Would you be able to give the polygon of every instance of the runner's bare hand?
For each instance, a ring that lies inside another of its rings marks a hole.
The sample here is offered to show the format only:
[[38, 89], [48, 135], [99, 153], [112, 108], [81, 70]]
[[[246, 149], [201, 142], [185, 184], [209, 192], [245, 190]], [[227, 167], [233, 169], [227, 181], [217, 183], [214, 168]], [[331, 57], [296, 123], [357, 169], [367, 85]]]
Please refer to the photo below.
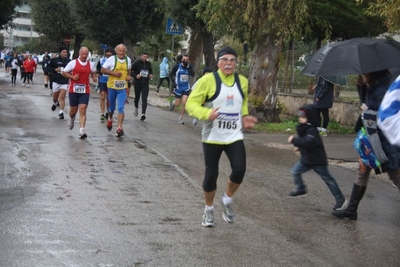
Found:
[[246, 116], [242, 118], [243, 126], [244, 129], [253, 129], [258, 120], [257, 119], [256, 117], [248, 115], [249, 116]]
[[209, 121], [213, 121], [219, 116], [219, 112], [218, 114], [219, 106], [218, 108], [214, 108], [211, 112], [208, 118]]

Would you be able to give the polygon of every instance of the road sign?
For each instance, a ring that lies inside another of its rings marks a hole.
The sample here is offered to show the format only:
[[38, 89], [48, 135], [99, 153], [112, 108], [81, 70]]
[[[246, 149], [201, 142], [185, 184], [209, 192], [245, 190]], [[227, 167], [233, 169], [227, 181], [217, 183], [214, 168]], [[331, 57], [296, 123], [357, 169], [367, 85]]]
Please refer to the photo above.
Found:
[[14, 47], [15, 45], [14, 41], [9, 39], [4, 39], [4, 46], [7, 47]]
[[174, 21], [170, 18], [167, 18], [167, 22], [166, 31], [167, 34], [183, 34], [183, 30], [182, 26], [178, 24], [178, 23]]
[[108, 47], [107, 44], [100, 44], [102, 49], [104, 50]]
[[70, 44], [71, 40], [71, 38], [69, 37], [64, 37], [63, 42], [68, 45]]

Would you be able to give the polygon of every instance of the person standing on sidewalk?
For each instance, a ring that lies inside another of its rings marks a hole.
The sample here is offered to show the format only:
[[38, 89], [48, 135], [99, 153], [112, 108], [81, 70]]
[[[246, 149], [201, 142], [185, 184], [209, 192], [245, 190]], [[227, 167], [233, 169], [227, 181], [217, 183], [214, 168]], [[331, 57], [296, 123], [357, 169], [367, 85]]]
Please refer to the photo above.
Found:
[[138, 116], [138, 108], [139, 104], [140, 96], [142, 96], [142, 111], [140, 120], [143, 121], [146, 119], [147, 101], [149, 93], [149, 82], [153, 77], [152, 67], [150, 62], [148, 60], [148, 53], [144, 52], [141, 55], [139, 60], [135, 62], [132, 66], [132, 70], [134, 77], [134, 87], [135, 95], [134, 106], [135, 104], [134, 116]]
[[318, 109], [313, 105], [305, 105], [299, 109], [298, 117], [299, 123], [296, 129], [297, 133], [296, 137], [292, 135], [288, 137], [288, 143], [294, 145], [296, 151], [300, 151], [301, 158], [293, 167], [291, 171], [296, 189], [288, 194], [293, 197], [306, 194], [307, 192], [306, 186], [302, 178], [302, 174], [312, 169], [322, 178], [328, 187], [335, 199], [337, 203], [333, 206], [333, 210], [340, 210], [344, 208], [347, 202], [340, 189], [336, 181], [329, 172], [327, 157], [323, 142], [318, 132], [317, 127], [319, 120], [318, 115], [319, 117]]
[[127, 98], [127, 91], [128, 83], [131, 79], [130, 72], [131, 74], [131, 59], [126, 56], [127, 49], [125, 45], [120, 44], [115, 47], [116, 55], [109, 57], [103, 65], [101, 69], [102, 74], [109, 75], [107, 83], [109, 103], [108, 114], [107, 128], [110, 132], [112, 130], [113, 116], [116, 106], [116, 101], [118, 104], [118, 108], [117, 127], [116, 136], [121, 137], [125, 134], [122, 127], [124, 119], [124, 108], [125, 102]]
[[99, 77], [100, 102], [100, 108], [101, 112], [100, 121], [104, 121], [108, 119], [108, 114], [106, 111], [106, 106], [108, 110], [109, 105], [108, 94], [107, 84], [108, 80], [108, 75], [106, 74], [102, 74], [101, 72], [101, 68], [104, 64], [108, 58], [110, 58], [113, 54], [113, 50], [110, 46], [105, 49], [105, 56], [101, 58], [98, 62], [97, 67], [97, 71], [100, 76]]
[[89, 53], [88, 47], [81, 47], [79, 51], [79, 57], [76, 59], [69, 62], [62, 72], [63, 77], [70, 79], [70, 84], [69, 82], [68, 88], [70, 108], [69, 114], [70, 118], [68, 126], [71, 131], [74, 127], [75, 117], [77, 113], [79, 107], [79, 122], [80, 126], [79, 133], [79, 138], [84, 139], [88, 137], [85, 131], [86, 113], [89, 101], [90, 93], [90, 85], [89, 76], [91, 75], [93, 81], [97, 83], [96, 67], [91, 62], [87, 60]]
[[[369, 109], [374, 111], [378, 111], [385, 94], [390, 86], [391, 82], [391, 74], [389, 70], [383, 70], [364, 74], [364, 77], [360, 75], [357, 81], [357, 86], [361, 102], [365, 109]], [[353, 186], [352, 191], [347, 209], [332, 212], [332, 215], [339, 218], [348, 218], [351, 220], [357, 220], [358, 216], [358, 206], [363, 197], [366, 190], [370, 174], [372, 170], [369, 166], [365, 166], [360, 163], [356, 173], [356, 177]], [[375, 168], [375, 172], [379, 173], [382, 171], [383, 173], [387, 172], [389, 178], [396, 187], [400, 189], [400, 147], [391, 145], [378, 126], [378, 135], [383, 150], [388, 159], [389, 160], [381, 165], [381, 170]], [[360, 129], [354, 129], [357, 131]]]
[[160, 80], [158, 85], [156, 89], [157, 94], [159, 91], [159, 89], [162, 84], [164, 80], [166, 80], [168, 85], [168, 91], [170, 87], [169, 73], [169, 69], [168, 58], [166, 57], [164, 57], [162, 62], [159, 66], [160, 70]]
[[184, 124], [183, 118], [185, 110], [186, 103], [190, 92], [190, 77], [194, 77], [194, 72], [193, 68], [189, 63], [189, 55], [183, 55], [181, 63], [176, 64], [171, 71], [169, 76], [171, 81], [173, 85], [174, 90], [175, 100], [171, 102], [170, 106], [170, 110], [173, 111], [175, 107], [177, 107], [182, 104], [178, 121], [179, 124]]
[[249, 116], [248, 111], [248, 80], [243, 76], [235, 74], [237, 52], [230, 47], [224, 47], [218, 52], [217, 63], [218, 71], [211, 74], [205, 75], [197, 81], [196, 88], [189, 96], [186, 107], [189, 115], [205, 121], [203, 125], [202, 136], [203, 149], [205, 165], [205, 173], [202, 186], [205, 200], [205, 207], [203, 215], [202, 225], [206, 227], [214, 227], [214, 199], [216, 194], [219, 165], [220, 158], [223, 152], [228, 156], [232, 170], [227, 183], [227, 187], [220, 203], [223, 209], [222, 217], [226, 222], [231, 223], [235, 222], [236, 216], [232, 207], [234, 195], [242, 183], [246, 169], [246, 155], [244, 143], [243, 129], [253, 129], [257, 120], [254, 116]]
[[[314, 99], [314, 105], [318, 108], [319, 114], [319, 122], [317, 125], [318, 130], [320, 131], [320, 135], [326, 137], [327, 135], [327, 128], [330, 120], [329, 115], [329, 109], [333, 107], [334, 93], [334, 84], [332, 83], [322, 76], [320, 76], [317, 84], [312, 89], [315, 90]], [[321, 125], [321, 113], [322, 115], [322, 128]]]
[[64, 117], [65, 99], [66, 95], [69, 81], [69, 79], [63, 76], [62, 73], [63, 70], [71, 60], [68, 57], [68, 52], [66, 47], [59, 47], [59, 56], [51, 59], [49, 68], [48, 69], [52, 76], [51, 79], [53, 82], [52, 86], [53, 94], [52, 93], [53, 99], [53, 103], [50, 110], [55, 111], [58, 105], [60, 107], [58, 118], [64, 121]]

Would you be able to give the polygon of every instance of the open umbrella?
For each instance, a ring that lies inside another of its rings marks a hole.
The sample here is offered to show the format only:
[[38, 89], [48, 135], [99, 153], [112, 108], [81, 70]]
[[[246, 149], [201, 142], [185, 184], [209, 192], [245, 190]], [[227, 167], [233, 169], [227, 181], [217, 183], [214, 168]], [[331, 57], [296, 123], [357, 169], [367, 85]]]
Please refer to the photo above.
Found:
[[[337, 76], [322, 76], [322, 78], [334, 84], [339, 86], [343, 86], [347, 85], [347, 79], [345, 75], [339, 75]], [[308, 55], [307, 57], [306, 55], [304, 59], [305, 61], [307, 65], [311, 58], [311, 55]]]
[[302, 73], [309, 76], [331, 76], [357, 74], [363, 74], [376, 71], [400, 67], [400, 43], [394, 40], [366, 38], [356, 38], [345, 41], [337, 42], [326, 45], [313, 54]]
[[347, 79], [345, 75], [339, 75], [337, 76], [320, 76], [324, 79], [336, 85], [341, 86], [346, 86], [347, 84]]

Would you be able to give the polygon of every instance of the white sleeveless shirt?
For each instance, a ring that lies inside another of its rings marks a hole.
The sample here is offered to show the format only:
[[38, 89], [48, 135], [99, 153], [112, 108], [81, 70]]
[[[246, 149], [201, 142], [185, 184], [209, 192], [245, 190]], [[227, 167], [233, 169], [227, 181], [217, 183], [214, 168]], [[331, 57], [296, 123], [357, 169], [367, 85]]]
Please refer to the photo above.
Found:
[[206, 143], [215, 144], [229, 144], [243, 139], [242, 126], [242, 110], [243, 98], [241, 92], [240, 92], [236, 82], [231, 87], [221, 82], [221, 89], [219, 94], [214, 101], [204, 103], [206, 107], [214, 108], [218, 108], [219, 117], [213, 121], [207, 121], [203, 124], [202, 135], [202, 141]]

